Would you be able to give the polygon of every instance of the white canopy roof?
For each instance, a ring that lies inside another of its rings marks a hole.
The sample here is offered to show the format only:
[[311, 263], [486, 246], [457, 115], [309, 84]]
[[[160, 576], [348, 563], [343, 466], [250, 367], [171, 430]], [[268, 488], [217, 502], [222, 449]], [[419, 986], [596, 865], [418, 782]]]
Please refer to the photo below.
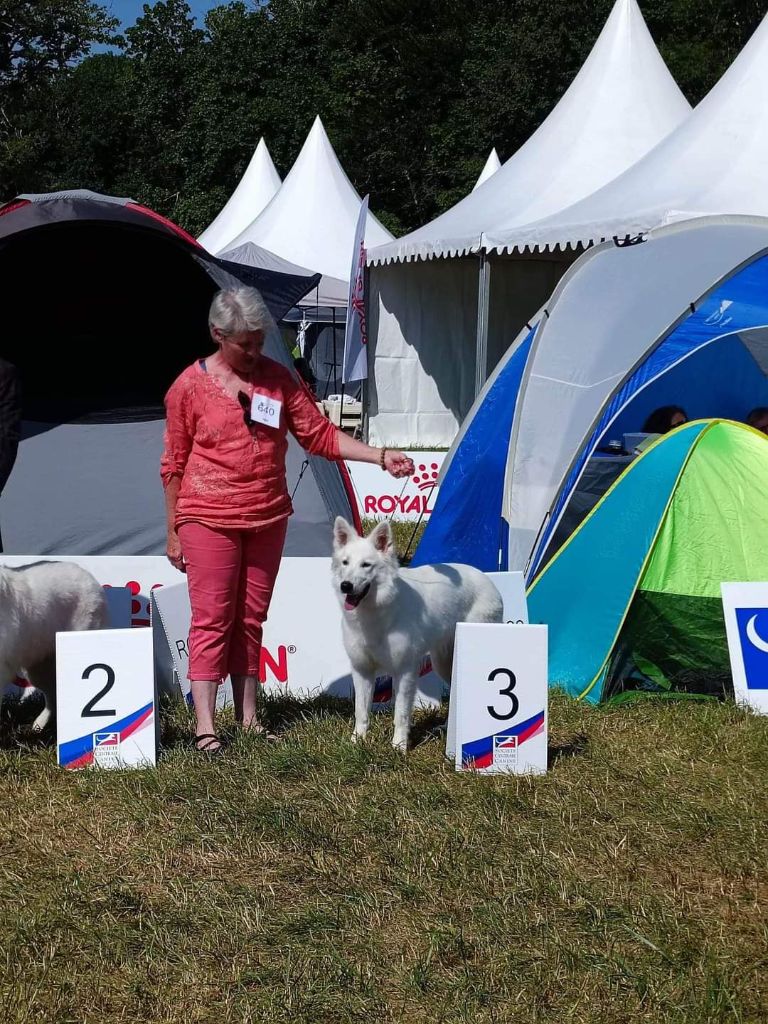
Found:
[[[322, 123], [318, 115], [299, 154], [281, 189], [263, 212], [229, 244], [230, 251], [249, 241], [296, 264], [344, 281], [349, 281], [356, 225], [360, 209], [361, 198], [345, 173], [331, 145]], [[368, 249], [386, 242], [394, 238], [373, 215], [368, 213], [365, 242]]]
[[554, 216], [518, 229], [512, 221], [501, 223], [488, 234], [487, 244], [505, 248], [546, 247], [582, 243], [618, 236], [635, 235], [662, 224], [709, 214], [768, 215], [768, 116], [766, 105], [768, 90], [768, 17], [764, 19], [732, 66], [682, 125], [634, 166], [598, 192]]
[[691, 109], [670, 75], [650, 35], [635, 0], [617, 0], [590, 55], [560, 102], [530, 139], [490, 179], [437, 219], [391, 244], [368, 253], [370, 264], [434, 256], [459, 255], [480, 249], [484, 233], [494, 230], [501, 224], [525, 224], [557, 212], [588, 195], [623, 172], [681, 123]]
[[262, 136], [246, 170], [233, 194], [215, 219], [197, 239], [212, 254], [217, 255], [231, 246], [232, 240], [261, 213], [280, 188], [281, 181], [267, 148], [265, 141]]
[[474, 191], [488, 180], [501, 166], [501, 162], [499, 158], [495, 146], [491, 151], [483, 168], [473, 188]]

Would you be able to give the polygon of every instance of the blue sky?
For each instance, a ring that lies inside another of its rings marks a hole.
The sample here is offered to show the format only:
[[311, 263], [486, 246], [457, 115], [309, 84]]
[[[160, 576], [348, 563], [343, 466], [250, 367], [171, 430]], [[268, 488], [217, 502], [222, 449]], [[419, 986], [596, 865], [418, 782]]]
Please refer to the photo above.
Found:
[[[136, 19], [141, 15], [145, 0], [100, 0], [102, 5], [121, 21], [123, 27], [127, 27], [135, 23]], [[201, 23], [206, 12], [212, 8], [221, 4], [225, 0], [189, 0], [191, 10]], [[146, 0], [151, 4], [152, 0]]]

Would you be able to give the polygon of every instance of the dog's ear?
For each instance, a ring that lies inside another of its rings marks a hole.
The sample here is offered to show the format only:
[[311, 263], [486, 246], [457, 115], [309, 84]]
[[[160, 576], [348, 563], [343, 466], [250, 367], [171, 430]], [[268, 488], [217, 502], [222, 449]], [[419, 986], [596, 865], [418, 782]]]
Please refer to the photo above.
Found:
[[369, 538], [377, 550], [383, 554], [388, 553], [392, 547], [393, 541], [390, 522], [386, 520], [379, 523], [370, 534]]
[[339, 548], [345, 546], [356, 534], [354, 527], [349, 524], [342, 516], [337, 516], [334, 525], [334, 547]]

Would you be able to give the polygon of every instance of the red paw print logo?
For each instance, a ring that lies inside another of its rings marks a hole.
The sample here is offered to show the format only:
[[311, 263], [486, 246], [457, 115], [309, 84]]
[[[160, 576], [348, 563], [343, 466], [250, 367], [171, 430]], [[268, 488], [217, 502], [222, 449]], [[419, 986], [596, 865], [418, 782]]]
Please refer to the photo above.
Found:
[[437, 485], [438, 475], [438, 464], [433, 462], [428, 468], [425, 464], [421, 464], [417, 467], [418, 471], [412, 478], [412, 480], [419, 490], [430, 490]]

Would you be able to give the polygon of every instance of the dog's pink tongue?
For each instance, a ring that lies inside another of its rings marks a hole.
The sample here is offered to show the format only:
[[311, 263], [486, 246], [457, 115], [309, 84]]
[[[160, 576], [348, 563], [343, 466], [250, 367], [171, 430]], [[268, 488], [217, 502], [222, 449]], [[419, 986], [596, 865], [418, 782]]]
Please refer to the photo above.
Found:
[[352, 602], [348, 596], [345, 600], [344, 605], [345, 610], [355, 610], [357, 604]]

